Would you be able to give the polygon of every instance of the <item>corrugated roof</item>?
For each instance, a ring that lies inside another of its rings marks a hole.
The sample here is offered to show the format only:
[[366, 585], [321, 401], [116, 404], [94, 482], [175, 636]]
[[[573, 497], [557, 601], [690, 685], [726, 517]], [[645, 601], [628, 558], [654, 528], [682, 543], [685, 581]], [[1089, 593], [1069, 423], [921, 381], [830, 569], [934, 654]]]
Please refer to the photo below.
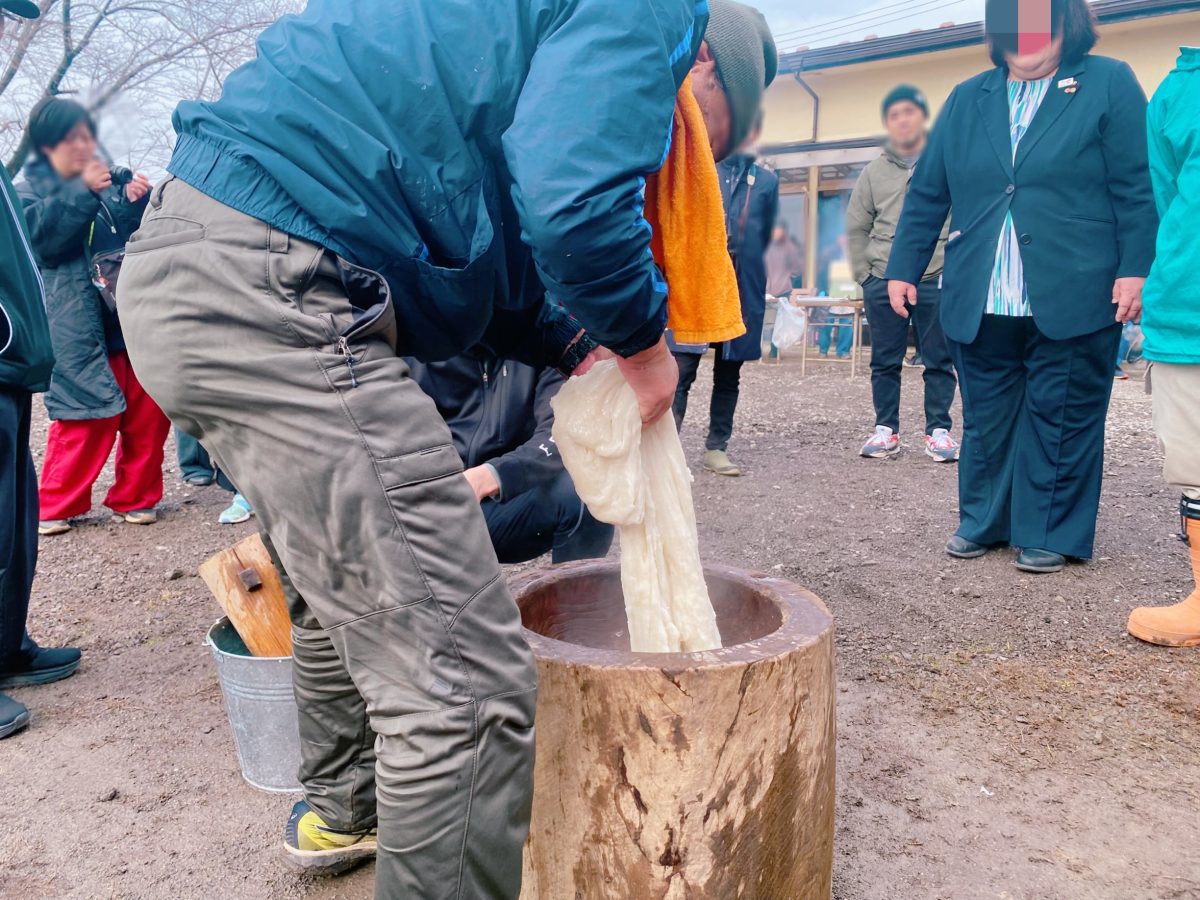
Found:
[[[984, 40], [984, 27], [982, 21], [892, 36], [788, 53], [780, 57], [780, 73], [800, 73], [982, 44]], [[1092, 4], [1101, 24], [1200, 10], [1200, 0], [1101, 0]]]

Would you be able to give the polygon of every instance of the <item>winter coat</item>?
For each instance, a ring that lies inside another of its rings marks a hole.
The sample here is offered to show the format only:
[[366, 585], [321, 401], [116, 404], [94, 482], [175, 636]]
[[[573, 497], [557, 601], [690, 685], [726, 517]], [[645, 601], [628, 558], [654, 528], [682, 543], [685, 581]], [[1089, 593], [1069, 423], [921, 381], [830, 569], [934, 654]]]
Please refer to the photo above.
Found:
[[[779, 211], [779, 178], [773, 171], [757, 163], [753, 156], [739, 155], [723, 161], [718, 168], [725, 211], [728, 246], [734, 259], [740, 297], [742, 318], [747, 330], [741, 337], [716, 345], [721, 360], [750, 361], [760, 359], [766, 304], [767, 273], [766, 257]], [[673, 352], [702, 353], [708, 348], [703, 345], [677, 345], [672, 343]]]
[[1157, 257], [1145, 287], [1142, 328], [1145, 335], [1144, 354], [1148, 359], [1173, 364], [1200, 364], [1200, 245], [1196, 237], [1196, 223], [1200, 221], [1200, 48], [1183, 48], [1176, 66], [1157, 91], [1148, 111], [1149, 155], [1156, 204], [1162, 219], [1157, 241]]
[[123, 188], [114, 186], [97, 196], [78, 178], [64, 182], [42, 156], [25, 166], [24, 179], [17, 187], [28, 223], [34, 252], [44, 281], [50, 330], [56, 363], [45, 402], [52, 420], [83, 420], [109, 418], [125, 411], [125, 400], [108, 364], [109, 349], [103, 301], [91, 278], [91, 244], [96, 230], [122, 244], [139, 224], [144, 204], [129, 204]]
[[946, 102], [913, 175], [887, 269], [887, 278], [916, 284], [927, 270], [948, 212], [954, 239], [947, 242], [939, 314], [946, 336], [959, 343], [974, 343], [982, 323], [1001, 232], [1010, 211], [1018, 237], [1031, 309], [1038, 330], [1053, 341], [1089, 335], [1115, 324], [1114, 281], [1123, 277], [1147, 277], [1153, 263], [1158, 222], [1148, 168], [1145, 95], [1128, 64], [1102, 56], [1089, 56], [1059, 69], [1013, 160], [1006, 69], [996, 67], [957, 86]]
[[0, 267], [0, 388], [14, 388], [32, 392], [42, 392], [49, 386], [54, 359], [46, 314], [42, 285], [19, 200], [6, 171], [0, 165], [0, 191], [3, 195], [0, 205], [0, 260], [5, 261]]
[[449, 361], [424, 364], [409, 358], [415, 380], [433, 401], [452, 432], [453, 441], [466, 469], [490, 464], [501, 487], [500, 499], [505, 500], [552, 481], [563, 472], [563, 464], [551, 436], [554, 418], [550, 402], [564, 383], [564, 377], [552, 368], [536, 368], [514, 361], [501, 359], [478, 347]]
[[257, 58], [229, 77], [219, 102], [183, 102], [173, 118], [180, 138], [168, 170], [212, 198], [385, 276], [397, 313], [401, 352], [426, 359], [448, 359], [479, 342], [496, 310], [509, 313], [508, 336], [522, 345], [534, 327], [555, 332], [559, 350], [576, 341], [580, 324], [564, 320], [564, 307], [600, 342], [626, 356], [655, 344], [665, 327], [666, 288], [650, 256], [650, 231], [642, 214], [644, 176], [662, 167], [668, 148], [676, 94], [698, 51], [708, 21], [707, 0], [439, 0], [435, 4], [384, 0], [310, 0], [304, 12], [281, 19], [260, 37]]
[[[862, 284], [871, 275], [881, 279], [885, 277], [888, 261], [913, 171], [893, 149], [888, 146], [883, 154], [865, 167], [852, 192], [845, 216], [849, 255], [855, 280]], [[936, 248], [922, 280], [934, 278], [941, 274], [944, 266], [944, 250], [949, 227], [943, 229]]]

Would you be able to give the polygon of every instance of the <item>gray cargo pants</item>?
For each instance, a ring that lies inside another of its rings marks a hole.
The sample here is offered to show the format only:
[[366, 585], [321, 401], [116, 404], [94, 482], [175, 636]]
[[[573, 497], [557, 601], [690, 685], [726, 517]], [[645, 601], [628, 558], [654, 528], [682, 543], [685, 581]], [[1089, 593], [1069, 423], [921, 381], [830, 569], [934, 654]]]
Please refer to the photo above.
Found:
[[292, 582], [295, 687], [303, 750], [301, 778], [309, 804], [336, 830], [378, 827], [377, 898], [517, 898], [530, 812], [536, 672], [481, 513], [443, 421], [394, 352], [393, 311], [346, 343], [340, 337], [355, 321], [335, 260], [317, 247], [224, 206], [174, 178], [155, 189], [142, 227], [129, 246], [120, 281], [121, 318], [132, 361], [145, 388], [176, 424], [198, 439], [252, 502]]

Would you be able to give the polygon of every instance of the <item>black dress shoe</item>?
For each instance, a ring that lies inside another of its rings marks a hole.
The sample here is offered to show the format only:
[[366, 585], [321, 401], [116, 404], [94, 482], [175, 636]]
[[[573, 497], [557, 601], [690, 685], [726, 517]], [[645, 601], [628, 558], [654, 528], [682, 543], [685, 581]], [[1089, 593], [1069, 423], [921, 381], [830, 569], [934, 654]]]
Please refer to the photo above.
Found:
[[953, 535], [946, 546], [946, 552], [953, 557], [961, 559], [972, 559], [984, 556], [990, 548], [984, 545], [976, 543], [958, 535]]
[[0, 664], [0, 690], [21, 686], [48, 684], [69, 677], [79, 668], [81, 657], [81, 651], [74, 648], [36, 648], [32, 650], [22, 651]]
[[0, 738], [6, 737], [18, 731], [27, 726], [30, 720], [30, 713], [24, 705], [0, 693]]
[[1053, 574], [1062, 571], [1066, 564], [1066, 559], [1063, 555], [1047, 550], [1026, 548], [1021, 550], [1016, 560], [1016, 567], [1022, 571], [1035, 574]]

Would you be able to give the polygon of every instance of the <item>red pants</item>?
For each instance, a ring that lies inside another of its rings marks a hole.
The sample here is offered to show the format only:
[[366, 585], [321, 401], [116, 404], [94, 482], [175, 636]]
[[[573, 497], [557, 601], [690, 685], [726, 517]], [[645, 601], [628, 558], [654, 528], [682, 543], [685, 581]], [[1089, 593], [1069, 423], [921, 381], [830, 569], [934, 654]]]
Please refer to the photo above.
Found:
[[109, 356], [110, 365], [126, 402], [126, 411], [118, 416], [102, 419], [53, 421], [50, 426], [39, 494], [41, 520], [67, 519], [87, 513], [92, 507], [92, 488], [99, 476], [119, 435], [115, 464], [115, 481], [103, 504], [119, 513], [152, 508], [162, 499], [164, 447], [171, 423], [137, 380], [126, 354], [122, 352]]

